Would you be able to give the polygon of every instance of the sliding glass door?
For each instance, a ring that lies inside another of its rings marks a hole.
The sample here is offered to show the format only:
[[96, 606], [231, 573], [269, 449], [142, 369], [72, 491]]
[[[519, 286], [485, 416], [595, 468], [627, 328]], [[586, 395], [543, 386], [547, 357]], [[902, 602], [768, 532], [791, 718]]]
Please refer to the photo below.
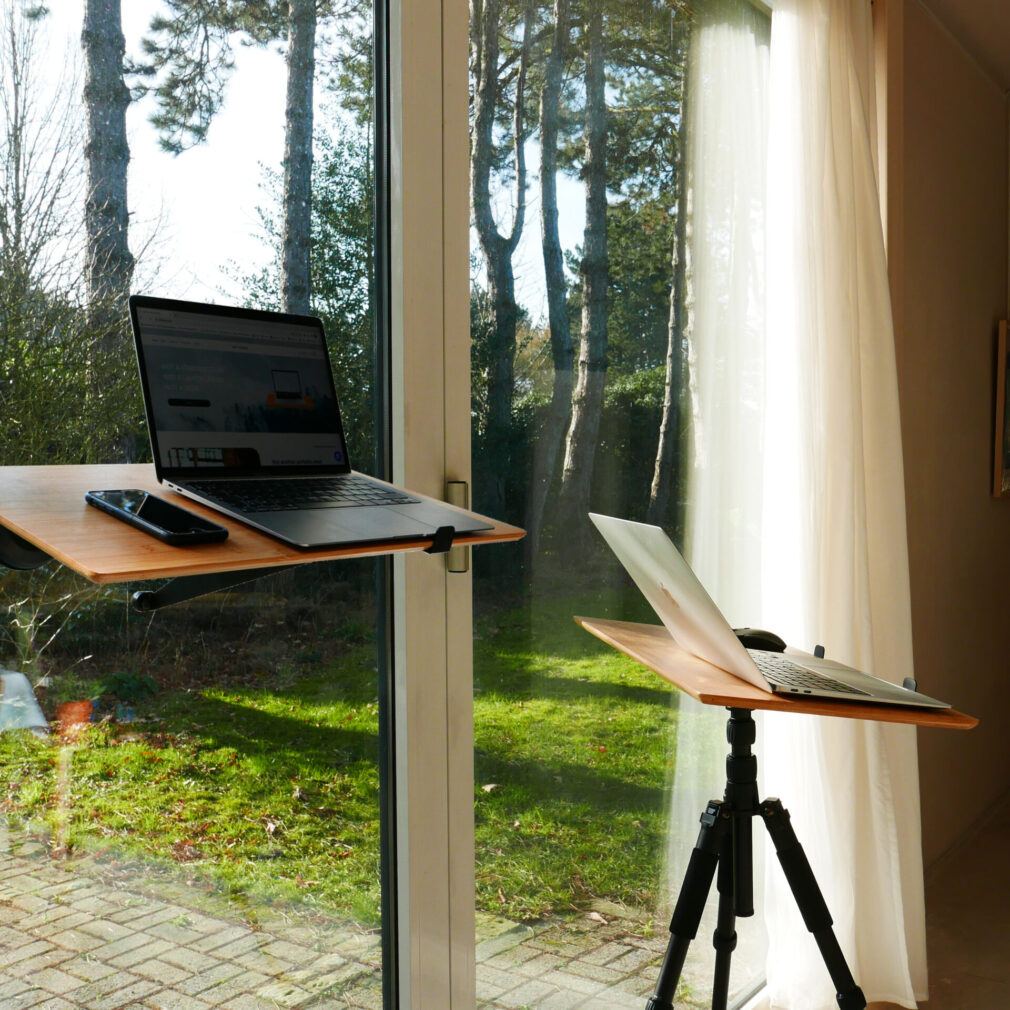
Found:
[[[129, 5], [84, 0], [69, 14], [9, 6], [4, 67], [22, 68], [0, 85], [23, 96], [24, 72], [41, 74], [32, 116], [9, 115], [6, 130], [52, 130], [47, 139], [4, 147], [5, 222], [21, 222], [2, 254], [4, 464], [147, 459], [121, 299], [130, 291], [315, 311], [326, 321], [354, 465], [441, 498], [449, 481], [470, 485], [474, 507], [528, 529], [524, 543], [476, 549], [468, 562], [417, 553], [380, 569], [355, 563], [306, 568], [144, 619], [128, 611], [128, 589], [95, 591], [56, 567], [2, 575], [4, 719], [17, 698], [34, 699], [41, 714], [34, 727], [1, 723], [0, 876], [11, 957], [0, 968], [0, 991], [13, 1007], [46, 992], [57, 1005], [147, 1004], [438, 1007], [638, 1004], [653, 984], [680, 861], [711, 789], [693, 770], [719, 774], [723, 742], [654, 677], [597, 645], [571, 622], [574, 615], [651, 619], [587, 524], [588, 509], [660, 523], [681, 541], [688, 526], [691, 306], [720, 292], [691, 269], [701, 232], [695, 171], [729, 163], [716, 129], [708, 158], [698, 161], [702, 123], [723, 123], [732, 104], [691, 102], [719, 74], [692, 72], [698, 38], [743, 40], [758, 68], [767, 25], [744, 0], [641, 4], [402, 0], [373, 12], [370, 5], [210, 5], [170, 0], [157, 20]], [[732, 270], [735, 232], [714, 216], [706, 262]], [[90, 702], [91, 717], [73, 727], [56, 716], [62, 701]], [[25, 172], [27, 150], [51, 152], [50, 173]], [[705, 944], [688, 981], [698, 997], [708, 976]], [[65, 46], [80, 54], [85, 87], [71, 77]], [[39, 205], [57, 209], [29, 231], [25, 214]], [[737, 74], [738, 57], [708, 65]], [[136, 74], [122, 80], [124, 46]], [[30, 188], [56, 186], [40, 204]], [[738, 955], [740, 988], [752, 978]], [[101, 133], [119, 115], [122, 134]]]
[[[370, 561], [304, 567], [143, 617], [128, 606], [133, 586], [97, 588], [52, 563], [31, 572], [0, 571], [0, 918], [4, 933], [0, 994], [2, 1006], [378, 1006], [392, 989], [390, 873], [383, 874], [381, 805], [393, 786], [385, 779], [387, 637], [375, 614], [385, 592]], [[376, 363], [373, 288], [378, 241], [373, 216], [376, 176], [372, 4], [205, 4], [176, 0], [157, 5], [81, 0], [48, 8], [11, 2], [0, 5], [0, 219], [4, 237], [0, 266], [1, 461], [3, 465], [150, 460], [124, 303], [129, 292], [311, 312], [324, 318], [353, 465], [382, 473], [375, 399], [388, 378]]]
[[[572, 621], [575, 615], [658, 622], [587, 518], [591, 511], [659, 525], [688, 553], [701, 544], [691, 496], [721, 471], [704, 458], [705, 418], [699, 414], [693, 363], [718, 312], [745, 332], [761, 275], [751, 252], [762, 240], [762, 128], [769, 17], [746, 0], [513, 4], [488, 0], [470, 5], [471, 368], [470, 379], [474, 506], [527, 529], [524, 543], [474, 557], [475, 887], [478, 1007], [642, 1006], [657, 978], [672, 907], [706, 799], [722, 794], [724, 713], [701, 713], [652, 673], [593, 639]], [[713, 958], [707, 924], [685, 970], [677, 1006], [708, 1006]], [[761, 929], [743, 925], [733, 978], [735, 999], [748, 994], [760, 979]], [[720, 374], [746, 392], [745, 362], [726, 361]], [[717, 488], [707, 505], [723, 510]]]

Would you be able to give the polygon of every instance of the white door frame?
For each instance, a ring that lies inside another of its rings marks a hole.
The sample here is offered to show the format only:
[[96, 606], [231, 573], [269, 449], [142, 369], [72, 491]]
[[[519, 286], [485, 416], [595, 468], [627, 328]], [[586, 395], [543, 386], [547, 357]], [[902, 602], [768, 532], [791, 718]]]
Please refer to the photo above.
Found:
[[[441, 499], [447, 480], [470, 480], [469, 330], [468, 4], [460, 0], [390, 0], [392, 435], [394, 481]], [[472, 620], [470, 574], [448, 574], [443, 557], [415, 554], [398, 557], [394, 565], [394, 677], [396, 734], [397, 850], [401, 1008], [408, 1010], [471, 1010], [475, 1004], [474, 919]]]

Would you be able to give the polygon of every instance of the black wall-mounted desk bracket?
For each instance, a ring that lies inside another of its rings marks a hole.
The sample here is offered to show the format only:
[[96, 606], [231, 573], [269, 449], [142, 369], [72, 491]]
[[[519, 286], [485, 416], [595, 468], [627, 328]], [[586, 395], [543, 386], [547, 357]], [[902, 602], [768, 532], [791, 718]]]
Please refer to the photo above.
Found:
[[[134, 593], [131, 599], [134, 609], [142, 613], [149, 613], [211, 593], [223, 591], [268, 575], [289, 570], [298, 565], [283, 565], [236, 571], [176, 577], [157, 590], [140, 590]], [[430, 554], [448, 553], [455, 535], [455, 529], [451, 526], [442, 526], [436, 531], [432, 543], [425, 551]]]
[[50, 560], [50, 555], [23, 539], [5, 526], [0, 526], [0, 567], [4, 567], [17, 570], [30, 570], [41, 566]]
[[188, 601], [211, 593], [223, 591], [268, 575], [290, 570], [294, 564], [244, 570], [175, 577], [157, 590], [140, 590], [134, 593], [131, 599], [134, 610], [143, 613], [150, 613], [168, 606]]

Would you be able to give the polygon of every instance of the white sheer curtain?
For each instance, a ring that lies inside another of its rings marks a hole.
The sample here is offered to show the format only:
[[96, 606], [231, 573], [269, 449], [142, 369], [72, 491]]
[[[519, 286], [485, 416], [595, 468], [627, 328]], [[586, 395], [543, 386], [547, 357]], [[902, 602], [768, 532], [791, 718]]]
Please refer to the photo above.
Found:
[[[898, 682], [913, 669], [902, 459], [893, 335], [873, 147], [875, 104], [870, 0], [780, 0], [772, 17], [768, 227], [768, 347], [761, 618], [799, 646], [825, 645], [829, 655]], [[867, 997], [913, 1008], [926, 994], [924, 921], [917, 761], [914, 729], [845, 719], [789, 719], [780, 716], [764, 720], [766, 787], [788, 799], [795, 826], [820, 877], [840, 942]], [[825, 1010], [836, 1005], [814, 947], [771, 866], [766, 891], [770, 939], [768, 976], [771, 1005], [798, 1010]]]
[[[736, 214], [745, 184], [726, 164], [752, 159], [751, 124], [764, 118], [747, 107], [737, 119], [742, 145], [706, 149], [705, 129], [722, 106], [717, 75], [711, 74], [692, 93], [694, 152], [692, 387], [694, 432], [687, 547], [690, 559], [732, 623], [761, 623], [801, 648], [824, 643], [829, 655], [898, 681], [911, 672], [910, 616], [901, 451], [892, 325], [874, 166], [873, 71], [869, 0], [775, 0], [769, 62], [766, 197], [763, 229], [753, 214]], [[913, 1007], [926, 993], [917, 764], [913, 729], [850, 720], [768, 716], [758, 736], [765, 794], [781, 795], [825, 894], [842, 948], [867, 998]], [[799, 1010], [829, 1010], [836, 1006], [830, 979], [793, 903], [775, 859], [768, 857], [764, 915], [769, 928], [768, 995], [771, 1006]], [[706, 206], [722, 208], [722, 224], [713, 231], [705, 225]], [[720, 238], [737, 226], [754, 229], [728, 244]], [[716, 26], [698, 28], [698, 46]], [[764, 238], [764, 257], [750, 239]]]
[[[756, 621], [760, 584], [761, 501], [765, 356], [765, 217], [768, 120], [768, 19], [744, 0], [719, 0], [699, 6], [690, 44], [687, 83], [687, 146], [685, 162], [688, 175], [690, 228], [687, 316], [691, 422], [685, 552], [700, 578], [734, 626]], [[668, 840], [668, 878], [672, 899], [677, 895], [699, 828], [699, 817], [707, 800], [721, 797], [725, 784], [726, 712], [680, 694], [670, 836]], [[763, 975], [764, 934], [759, 921], [742, 921], [731, 980], [733, 993], [747, 993]], [[713, 896], [686, 969], [693, 990], [704, 998], [710, 985], [713, 956], [710, 943], [717, 905]], [[762, 827], [755, 823], [756, 852], [761, 853]], [[761, 891], [760, 856], [754, 886]]]

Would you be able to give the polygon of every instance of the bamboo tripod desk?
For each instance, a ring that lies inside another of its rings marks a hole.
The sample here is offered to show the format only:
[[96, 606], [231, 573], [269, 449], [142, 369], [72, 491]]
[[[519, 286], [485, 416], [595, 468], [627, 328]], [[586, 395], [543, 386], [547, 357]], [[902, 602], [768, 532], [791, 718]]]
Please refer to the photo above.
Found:
[[[158, 484], [151, 464], [115, 464], [107, 465], [0, 467], [0, 525], [23, 541], [24, 566], [7, 562], [11, 567], [30, 567], [34, 549], [36, 563], [50, 556], [98, 584], [170, 578], [177, 588], [161, 596], [158, 605], [225, 588], [289, 566], [324, 561], [424, 551], [436, 546], [429, 540], [407, 540], [346, 548], [296, 549], [190, 500], [177, 498], [183, 506], [228, 528], [229, 538], [221, 543], [180, 547], [168, 545], [84, 503], [86, 490], [136, 487], [170, 499], [178, 497]], [[525, 531], [483, 516], [493, 529], [452, 539], [453, 546], [485, 544], [519, 540]], [[19, 546], [8, 537], [5, 546], [9, 552]], [[474, 515], [457, 508], [460, 515]], [[0, 565], [6, 563], [0, 551]]]
[[726, 1010], [731, 955], [736, 944], [735, 917], [753, 915], [752, 821], [755, 816], [762, 817], [806, 926], [817, 943], [836, 990], [836, 999], [841, 1010], [864, 1010], [867, 1001], [852, 976], [832, 930], [832, 920], [805, 855], [789, 822], [789, 816], [778, 799], [758, 800], [756, 758], [750, 750], [757, 736], [751, 710], [762, 709], [956, 729], [972, 729], [979, 720], [954, 710], [930, 710], [899, 706], [776, 695], [759, 689], [678, 648], [665, 627], [576, 617], [583, 628], [703, 703], [729, 708], [727, 739], [731, 747], [727, 762], [727, 785], [723, 801], [710, 801], [701, 817], [701, 828], [670, 923], [670, 940], [653, 997], [648, 1002], [645, 1010], [673, 1010], [673, 1001], [690, 943], [695, 937], [717, 867], [719, 900], [717, 924], [713, 939], [716, 952], [712, 1010]]

